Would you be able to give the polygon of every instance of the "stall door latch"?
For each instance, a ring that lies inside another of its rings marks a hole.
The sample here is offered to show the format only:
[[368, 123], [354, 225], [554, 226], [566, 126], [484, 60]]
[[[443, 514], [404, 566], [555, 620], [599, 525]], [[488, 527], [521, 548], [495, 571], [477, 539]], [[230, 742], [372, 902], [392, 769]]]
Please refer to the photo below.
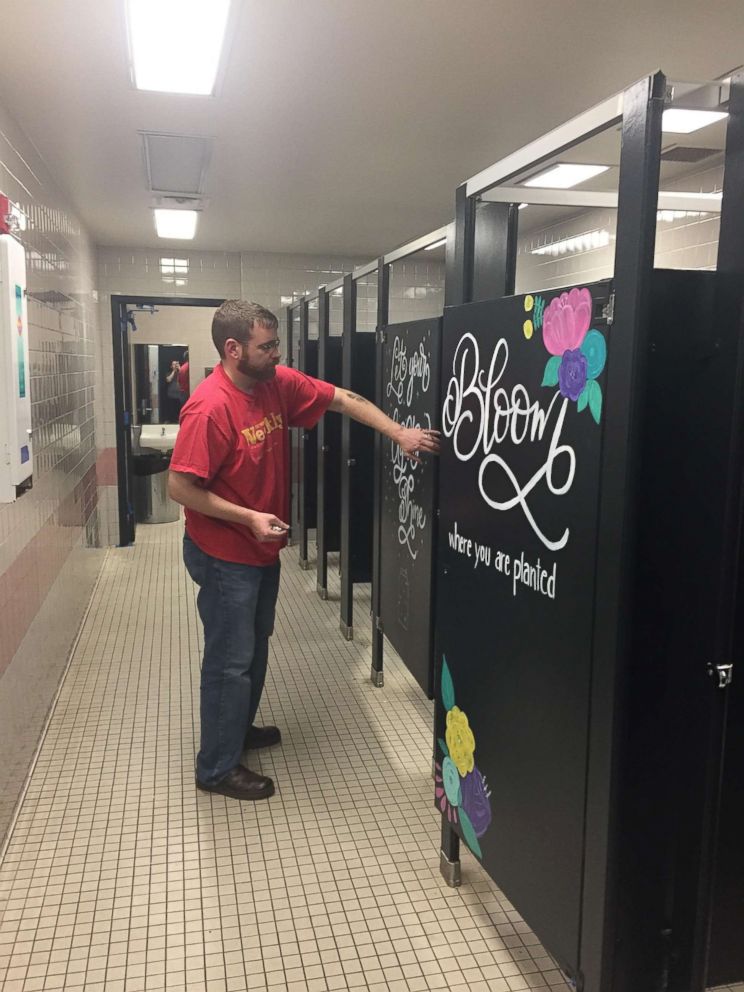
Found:
[[731, 685], [733, 677], [733, 664], [721, 664], [715, 665], [708, 663], [708, 675], [712, 677], [717, 673], [718, 679], [718, 688], [723, 689]]

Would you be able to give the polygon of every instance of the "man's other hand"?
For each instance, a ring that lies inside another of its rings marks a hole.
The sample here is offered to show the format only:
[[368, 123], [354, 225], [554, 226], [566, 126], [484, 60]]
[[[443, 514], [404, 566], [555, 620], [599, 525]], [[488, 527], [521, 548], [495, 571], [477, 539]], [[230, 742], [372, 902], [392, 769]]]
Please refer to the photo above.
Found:
[[256, 511], [252, 511], [249, 527], [258, 541], [263, 542], [282, 540], [289, 532], [289, 525], [285, 523], [273, 514], [260, 512]]

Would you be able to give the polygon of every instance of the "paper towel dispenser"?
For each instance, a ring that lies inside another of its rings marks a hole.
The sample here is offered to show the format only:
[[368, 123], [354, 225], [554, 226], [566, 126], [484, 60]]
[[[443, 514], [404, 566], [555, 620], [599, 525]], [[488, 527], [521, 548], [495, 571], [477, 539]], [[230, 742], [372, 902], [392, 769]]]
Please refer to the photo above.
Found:
[[2, 386], [0, 390], [0, 502], [12, 502], [31, 485], [33, 470], [28, 324], [27, 312], [25, 251], [22, 244], [9, 234], [1, 234], [0, 239], [0, 373]]

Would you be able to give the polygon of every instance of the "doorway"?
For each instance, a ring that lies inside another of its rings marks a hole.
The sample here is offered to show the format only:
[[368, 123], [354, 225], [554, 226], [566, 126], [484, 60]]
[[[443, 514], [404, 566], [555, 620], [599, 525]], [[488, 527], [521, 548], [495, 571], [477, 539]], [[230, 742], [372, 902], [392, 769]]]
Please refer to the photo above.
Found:
[[[188, 360], [188, 380], [181, 374], [183, 400], [213, 368], [215, 360], [210, 334], [211, 313], [223, 303], [225, 299], [111, 295], [114, 371], [114, 395], [117, 457], [119, 546], [131, 545], [135, 539], [136, 524], [134, 511], [133, 432], [136, 425], [176, 423], [181, 401], [168, 381], [174, 362], [182, 366]], [[207, 309], [210, 313], [200, 313], [193, 308]]]

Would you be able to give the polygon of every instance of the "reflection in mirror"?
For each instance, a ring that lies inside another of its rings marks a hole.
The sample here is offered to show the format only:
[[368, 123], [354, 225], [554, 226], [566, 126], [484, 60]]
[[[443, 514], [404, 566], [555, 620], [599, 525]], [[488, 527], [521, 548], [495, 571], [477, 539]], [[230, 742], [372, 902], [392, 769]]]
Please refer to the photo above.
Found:
[[135, 424], [177, 424], [182, 406], [189, 394], [188, 351], [184, 344], [133, 344], [133, 408]]

